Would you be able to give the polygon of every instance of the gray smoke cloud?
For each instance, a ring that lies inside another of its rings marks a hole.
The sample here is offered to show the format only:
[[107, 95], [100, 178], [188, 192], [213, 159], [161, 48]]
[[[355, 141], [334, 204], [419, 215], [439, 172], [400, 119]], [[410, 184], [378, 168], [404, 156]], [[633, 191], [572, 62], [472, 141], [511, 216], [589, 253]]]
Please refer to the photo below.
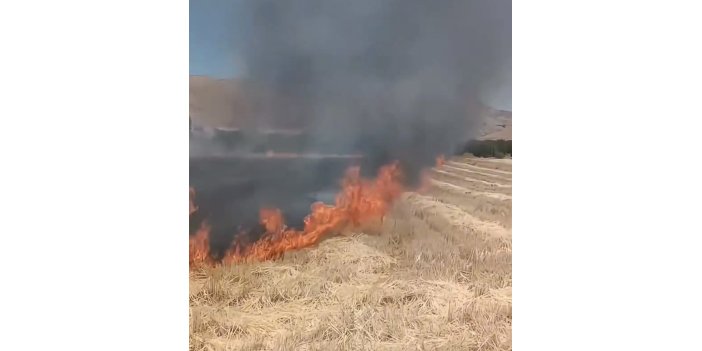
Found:
[[[371, 174], [381, 164], [398, 159], [408, 168], [410, 174], [432, 163], [437, 155], [450, 152], [476, 134], [481, 111], [477, 101], [495, 78], [503, 75], [511, 60], [511, 1], [500, 0], [242, 0], [235, 24], [244, 44], [237, 46], [245, 69], [243, 81], [264, 93], [254, 99], [255, 123], [307, 127], [303, 138], [284, 140], [276, 136], [272, 142], [295, 146], [279, 151], [349, 154], [364, 154], [364, 170]], [[347, 161], [208, 159], [212, 155], [227, 154], [227, 147], [210, 139], [191, 140], [191, 183], [197, 190], [203, 213], [213, 225], [213, 240], [225, 248], [238, 225], [256, 223], [258, 207], [280, 207], [293, 224], [307, 213], [311, 202], [325, 199], [319, 194], [334, 190], [334, 182], [342, 176]], [[249, 150], [259, 138], [243, 132], [232, 139], [243, 140], [237, 151], [266, 152], [262, 150]], [[314, 194], [307, 201], [301, 194]]]
[[447, 0], [437, 1], [415, 0], [299, 0], [287, 1], [265, 0], [244, 0], [242, 17], [249, 18], [245, 23], [246, 40], [241, 52], [249, 79], [282, 96], [290, 97], [298, 107], [294, 112], [282, 106], [278, 109], [274, 100], [263, 103], [271, 106], [273, 118], [302, 120], [313, 131], [308, 140], [308, 149], [341, 152], [360, 151], [380, 163], [394, 158], [416, 165], [432, 162], [436, 154], [452, 152], [457, 145], [476, 135], [479, 118], [478, 101], [482, 89], [498, 76], [504, 76], [505, 63], [511, 63], [511, 0]]

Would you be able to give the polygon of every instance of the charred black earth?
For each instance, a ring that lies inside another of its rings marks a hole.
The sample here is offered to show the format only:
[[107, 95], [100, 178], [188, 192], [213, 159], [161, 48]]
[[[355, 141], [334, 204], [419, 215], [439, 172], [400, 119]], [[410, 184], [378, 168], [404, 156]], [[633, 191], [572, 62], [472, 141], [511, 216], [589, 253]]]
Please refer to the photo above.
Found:
[[[221, 136], [209, 137], [209, 142], [223, 147], [214, 152], [190, 152], [190, 186], [195, 189], [196, 195], [195, 201], [199, 209], [190, 217], [190, 235], [194, 235], [204, 219], [211, 225], [210, 244], [215, 257], [222, 254], [229, 246], [237, 233], [247, 233], [245, 240], [254, 242], [264, 233], [259, 221], [259, 209], [264, 208], [281, 208], [288, 226], [302, 228], [304, 218], [310, 211], [310, 206], [317, 201], [332, 204], [346, 169], [355, 165], [363, 166], [363, 157], [359, 155], [342, 155], [302, 152], [293, 146], [294, 142], [287, 133], [283, 145], [257, 145], [257, 149], [252, 149], [250, 144], [239, 148], [230, 146], [243, 142], [241, 132], [228, 132], [229, 138]], [[197, 136], [190, 136], [202, 143], [205, 138]]]
[[277, 208], [281, 210], [288, 226], [301, 229], [313, 203], [319, 201], [332, 205], [346, 171], [350, 166], [361, 166], [361, 176], [372, 178], [382, 165], [398, 160], [405, 176], [405, 184], [410, 187], [418, 183], [421, 169], [433, 165], [436, 154], [428, 153], [422, 159], [408, 147], [406, 153], [411, 156], [395, 158], [402, 152], [391, 152], [370, 141], [359, 143], [365, 147], [346, 149], [330, 149], [322, 150], [310, 146], [308, 141], [313, 139], [301, 131], [276, 131], [212, 130], [207, 132], [191, 131], [190, 186], [196, 190], [195, 202], [200, 209], [190, 217], [190, 235], [194, 235], [204, 219], [211, 227], [210, 235], [211, 251], [215, 258], [229, 248], [235, 234], [246, 233], [243, 240], [253, 242], [265, 232], [259, 222], [259, 209], [264, 208]]

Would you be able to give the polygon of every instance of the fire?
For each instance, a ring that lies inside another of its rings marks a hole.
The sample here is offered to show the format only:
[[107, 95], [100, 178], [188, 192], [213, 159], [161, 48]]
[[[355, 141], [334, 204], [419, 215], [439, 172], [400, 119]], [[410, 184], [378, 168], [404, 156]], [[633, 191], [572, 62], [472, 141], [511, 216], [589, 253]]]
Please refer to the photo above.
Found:
[[209, 240], [210, 227], [205, 221], [203, 223], [196, 233], [196, 235], [190, 238], [189, 248], [190, 252], [190, 266], [192, 267], [201, 265], [211, 263]]
[[326, 236], [339, 231], [350, 225], [357, 226], [370, 218], [382, 218], [387, 212], [391, 204], [402, 192], [402, 175], [397, 162], [380, 168], [378, 177], [373, 181], [365, 180], [360, 177], [360, 167], [353, 167], [348, 170], [342, 182], [342, 190], [337, 196], [335, 205], [328, 205], [318, 202], [311, 205], [311, 213], [304, 219], [304, 228], [300, 230], [286, 228], [280, 211], [276, 209], [263, 209], [260, 214], [261, 220], [267, 231], [261, 239], [247, 248], [243, 248], [236, 242], [223, 259], [224, 264], [253, 260], [263, 260], [280, 258], [287, 251], [296, 250], [312, 246], [318, 243]]
[[276, 233], [284, 229], [284, 221], [282, 213], [279, 209], [260, 209], [260, 220], [266, 229], [266, 233]]
[[[190, 238], [190, 265], [195, 266], [209, 262], [210, 258], [209, 241], [209, 236], [210, 226], [204, 221], [194, 236]], [[194, 189], [190, 186], [189, 194], [190, 198], [189, 205], [190, 217], [199, 209], [195, 202], [196, 193]]]
[[436, 157], [436, 161], [435, 165], [437, 169], [438, 168], [442, 167], [445, 163], [445, 156], [443, 155], [438, 155], [440, 156]]
[[[357, 226], [371, 219], [382, 219], [392, 204], [403, 192], [403, 177], [398, 162], [383, 166], [374, 180], [363, 179], [360, 175], [360, 167], [353, 167], [348, 169], [342, 183], [342, 189], [337, 196], [334, 206], [318, 202], [311, 205], [311, 212], [304, 220], [304, 228], [300, 230], [286, 227], [281, 211], [277, 209], [261, 209], [259, 213], [261, 223], [267, 231], [257, 242], [245, 247], [239, 240], [235, 240], [222, 261], [227, 264], [249, 261], [258, 261], [278, 258], [288, 251], [301, 249], [315, 245], [327, 236], [350, 226]], [[190, 258], [191, 263], [203, 263], [210, 262], [208, 242], [209, 227], [204, 225], [190, 241], [191, 245]]]

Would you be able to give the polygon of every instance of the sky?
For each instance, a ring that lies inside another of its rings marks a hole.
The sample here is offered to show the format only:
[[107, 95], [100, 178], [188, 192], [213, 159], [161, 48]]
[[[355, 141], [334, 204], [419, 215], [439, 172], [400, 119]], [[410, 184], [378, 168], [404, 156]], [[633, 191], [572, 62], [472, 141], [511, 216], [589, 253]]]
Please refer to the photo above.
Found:
[[204, 75], [222, 78], [232, 78], [238, 76], [242, 73], [242, 65], [237, 58], [236, 48], [241, 44], [242, 33], [236, 32], [241, 26], [236, 26], [234, 20], [240, 20], [239, 1], [235, 0], [190, 0], [189, 46], [190, 56], [189, 70], [191, 75]]
[[[238, 48], [242, 46], [245, 35], [240, 29], [247, 27], [240, 25], [242, 21], [247, 21], [246, 17], [242, 15], [240, 0], [190, 0], [189, 47], [189, 75], [204, 75], [219, 78], [233, 78], [241, 76], [245, 71], [245, 66], [237, 52]], [[486, 104], [498, 109], [511, 110], [511, 67], [506, 66], [502, 75], [495, 77], [494, 81], [485, 87], [485, 91], [482, 98]]]
[[481, 97], [484, 102], [485, 103], [495, 108], [510, 111], [512, 110], [512, 91], [511, 60], [502, 70], [503, 73], [494, 78], [494, 80], [484, 88], [484, 91]]

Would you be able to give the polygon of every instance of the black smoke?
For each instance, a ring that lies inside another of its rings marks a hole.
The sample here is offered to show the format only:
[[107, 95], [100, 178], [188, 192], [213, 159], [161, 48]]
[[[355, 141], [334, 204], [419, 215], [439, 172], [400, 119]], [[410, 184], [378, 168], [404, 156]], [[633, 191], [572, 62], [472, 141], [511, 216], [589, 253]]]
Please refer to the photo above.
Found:
[[313, 133], [307, 140], [308, 148], [344, 152], [361, 152], [378, 164], [397, 158], [411, 166], [429, 165], [437, 154], [453, 152], [457, 146], [475, 135], [479, 121], [481, 90], [498, 76], [504, 76], [505, 64], [511, 62], [511, 1], [501, 0], [276, 0], [245, 0], [242, 15], [248, 21], [241, 21], [246, 36], [241, 52], [246, 68], [246, 77], [280, 96], [290, 97], [299, 107], [295, 112], [284, 106], [276, 107], [276, 100], [267, 101], [276, 119], [303, 119]]
[[[255, 103], [265, 114], [254, 116], [257, 120], [287, 122], [278, 125], [303, 125], [306, 129], [301, 139], [289, 143], [295, 149], [281, 151], [349, 154], [364, 154], [362, 170], [374, 174], [378, 166], [396, 159], [403, 163], [410, 179], [422, 168], [433, 163], [437, 155], [451, 153], [478, 132], [481, 108], [479, 98], [496, 77], [501, 77], [511, 61], [511, 1], [500, 0], [242, 0], [232, 24], [244, 39], [237, 49], [245, 68], [242, 79], [266, 94], [257, 97]], [[251, 160], [232, 158], [208, 158], [205, 151], [193, 156], [191, 151], [191, 185], [197, 189], [203, 216], [213, 224], [213, 240], [222, 242], [214, 245], [223, 248], [240, 227], [251, 228], [256, 226], [258, 208], [271, 206], [281, 208], [291, 224], [299, 226], [313, 199], [304, 195], [324, 191], [333, 191], [349, 162], [341, 160], [304, 161], [300, 160]], [[251, 152], [256, 137], [244, 136], [234, 138], [244, 144], [239, 151]], [[191, 142], [191, 147], [213, 151], [214, 147]], [[272, 144], [266, 141], [260, 152]]]

